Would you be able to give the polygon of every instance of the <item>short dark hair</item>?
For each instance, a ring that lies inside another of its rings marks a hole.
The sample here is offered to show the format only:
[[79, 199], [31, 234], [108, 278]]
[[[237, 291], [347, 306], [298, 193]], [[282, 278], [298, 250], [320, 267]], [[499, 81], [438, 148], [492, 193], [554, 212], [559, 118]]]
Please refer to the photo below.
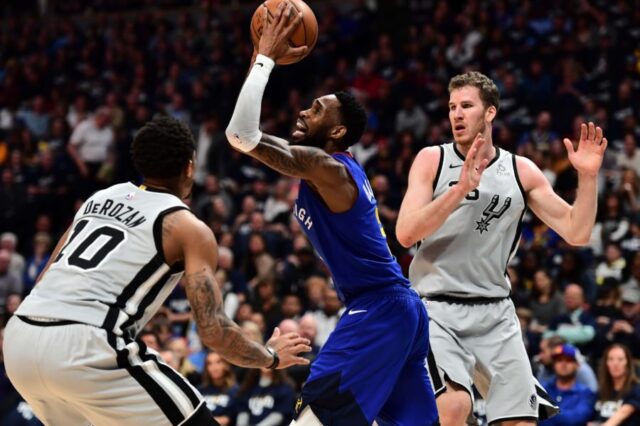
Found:
[[159, 178], [173, 178], [179, 176], [193, 156], [195, 149], [195, 141], [191, 131], [185, 124], [178, 120], [166, 115], [160, 115], [145, 124], [135, 135], [131, 149], [134, 166], [144, 177]]
[[453, 90], [468, 86], [476, 87], [479, 91], [480, 97], [485, 108], [492, 106], [499, 110], [499, 92], [497, 87], [491, 79], [480, 72], [472, 71], [466, 73], [457, 75], [450, 80], [448, 88], [450, 94]]
[[364, 108], [351, 93], [342, 91], [340, 91], [335, 93], [336, 98], [339, 100], [340, 104], [339, 110], [341, 118], [341, 124], [345, 125], [347, 130], [340, 144], [345, 147], [349, 147], [359, 141], [365, 129], [367, 121], [367, 115]]

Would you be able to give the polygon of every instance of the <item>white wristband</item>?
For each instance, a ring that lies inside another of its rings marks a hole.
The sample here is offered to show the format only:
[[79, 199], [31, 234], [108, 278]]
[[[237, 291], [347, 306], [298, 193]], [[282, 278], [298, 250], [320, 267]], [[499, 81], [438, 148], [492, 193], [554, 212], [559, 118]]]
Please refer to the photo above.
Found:
[[262, 133], [259, 129], [259, 122], [262, 98], [270, 73], [274, 67], [275, 63], [272, 59], [264, 55], [258, 54], [254, 64], [242, 88], [237, 100], [234, 112], [225, 133], [230, 144], [235, 148], [243, 152], [249, 152], [255, 148], [259, 143], [262, 137]]

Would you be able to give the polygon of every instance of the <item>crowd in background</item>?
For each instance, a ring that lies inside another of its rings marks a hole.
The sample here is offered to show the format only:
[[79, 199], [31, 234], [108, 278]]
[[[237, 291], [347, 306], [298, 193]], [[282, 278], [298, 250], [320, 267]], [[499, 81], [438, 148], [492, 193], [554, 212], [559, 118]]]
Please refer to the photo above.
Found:
[[[447, 84], [452, 75], [477, 69], [494, 79], [502, 95], [493, 135], [495, 145], [533, 159], [563, 198], [572, 203], [577, 182], [561, 138], [578, 139], [579, 123], [590, 120], [603, 128], [609, 144], [599, 183], [600, 196], [596, 226], [588, 246], [573, 248], [531, 214], [525, 214], [520, 249], [508, 268], [525, 344], [540, 382], [551, 383], [574, 364], [589, 393], [586, 419], [596, 419], [611, 394], [606, 348], [614, 342], [627, 359], [629, 375], [640, 356], [640, 108], [636, 100], [640, 91], [640, 2], [636, 0], [517, 1], [513, 0], [450, 2], [440, 0], [310, 2], [319, 20], [319, 40], [313, 52], [298, 64], [275, 69], [262, 103], [262, 131], [287, 137], [299, 111], [308, 107], [314, 97], [338, 90], [351, 90], [368, 110], [368, 129], [351, 151], [369, 175], [391, 249], [406, 272], [413, 254], [395, 241], [395, 222], [413, 158], [421, 148], [450, 141]], [[77, 0], [51, 4], [42, 18], [31, 2], [9, 2], [0, 8], [0, 190], [0, 315], [3, 325], [33, 287], [54, 246], [84, 199], [96, 190], [120, 181], [141, 181], [128, 156], [134, 133], [156, 114], [168, 114], [190, 125], [197, 143], [196, 186], [189, 203], [194, 213], [212, 228], [220, 246], [217, 280], [223, 292], [225, 312], [259, 341], [266, 341], [274, 327], [298, 332], [314, 341], [313, 358], [337, 322], [342, 308], [329, 276], [291, 215], [297, 183], [230, 149], [223, 134], [253, 53], [248, 24], [256, 2], [166, 1], [168, 8], [150, 7], [148, 2]], [[304, 367], [282, 372], [238, 370], [202, 348], [194, 330], [185, 293], [178, 287], [141, 337], [201, 389], [221, 424], [255, 425], [274, 412], [288, 425], [297, 393], [308, 372]], [[0, 379], [0, 418], [25, 419], [31, 412], [2, 375]], [[481, 418], [482, 403], [475, 404]]]

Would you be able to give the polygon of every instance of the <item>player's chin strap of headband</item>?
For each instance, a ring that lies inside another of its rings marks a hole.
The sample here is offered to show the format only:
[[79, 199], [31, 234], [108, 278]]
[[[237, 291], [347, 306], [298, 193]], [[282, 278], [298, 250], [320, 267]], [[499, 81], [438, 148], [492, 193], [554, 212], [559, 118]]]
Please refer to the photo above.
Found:
[[264, 55], [258, 54], [253, 67], [247, 77], [239, 95], [232, 117], [225, 133], [230, 144], [235, 148], [243, 152], [249, 152], [257, 146], [262, 136], [262, 132], [259, 129], [259, 123], [261, 108], [262, 97], [271, 72], [275, 64], [272, 59]]

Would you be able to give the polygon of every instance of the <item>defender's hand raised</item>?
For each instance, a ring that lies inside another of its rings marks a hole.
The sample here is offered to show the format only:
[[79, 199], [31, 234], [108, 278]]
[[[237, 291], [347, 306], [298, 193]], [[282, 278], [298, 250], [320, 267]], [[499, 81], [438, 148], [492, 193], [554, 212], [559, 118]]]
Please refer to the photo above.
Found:
[[605, 151], [608, 143], [606, 138], [603, 137], [603, 132], [601, 128], [595, 126], [593, 122], [589, 122], [587, 126], [586, 122], [581, 124], [580, 139], [576, 150], [571, 140], [565, 138], [563, 141], [568, 153], [569, 160], [575, 169], [580, 173], [591, 175], [597, 175], [602, 163]]
[[276, 352], [279, 359], [279, 362], [276, 368], [279, 369], [283, 369], [293, 365], [308, 365], [310, 361], [307, 359], [300, 357], [299, 354], [311, 351], [310, 342], [308, 339], [301, 337], [295, 333], [288, 333], [282, 336], [279, 328], [276, 327], [266, 346], [271, 348]]
[[488, 158], [483, 158], [480, 154], [482, 148], [486, 142], [482, 134], [478, 133], [473, 143], [466, 156], [461, 172], [459, 180], [459, 184], [465, 191], [465, 193], [470, 192], [477, 188], [480, 182], [480, 178], [490, 161]]
[[302, 20], [302, 13], [295, 13], [295, 8], [287, 1], [279, 4], [274, 18], [270, 21], [268, 16], [269, 12], [265, 6], [263, 13], [263, 28], [258, 47], [258, 53], [268, 57], [277, 62], [278, 59], [285, 56], [303, 56], [307, 50], [307, 46], [296, 47], [292, 47], [289, 42], [289, 38], [293, 32]]

